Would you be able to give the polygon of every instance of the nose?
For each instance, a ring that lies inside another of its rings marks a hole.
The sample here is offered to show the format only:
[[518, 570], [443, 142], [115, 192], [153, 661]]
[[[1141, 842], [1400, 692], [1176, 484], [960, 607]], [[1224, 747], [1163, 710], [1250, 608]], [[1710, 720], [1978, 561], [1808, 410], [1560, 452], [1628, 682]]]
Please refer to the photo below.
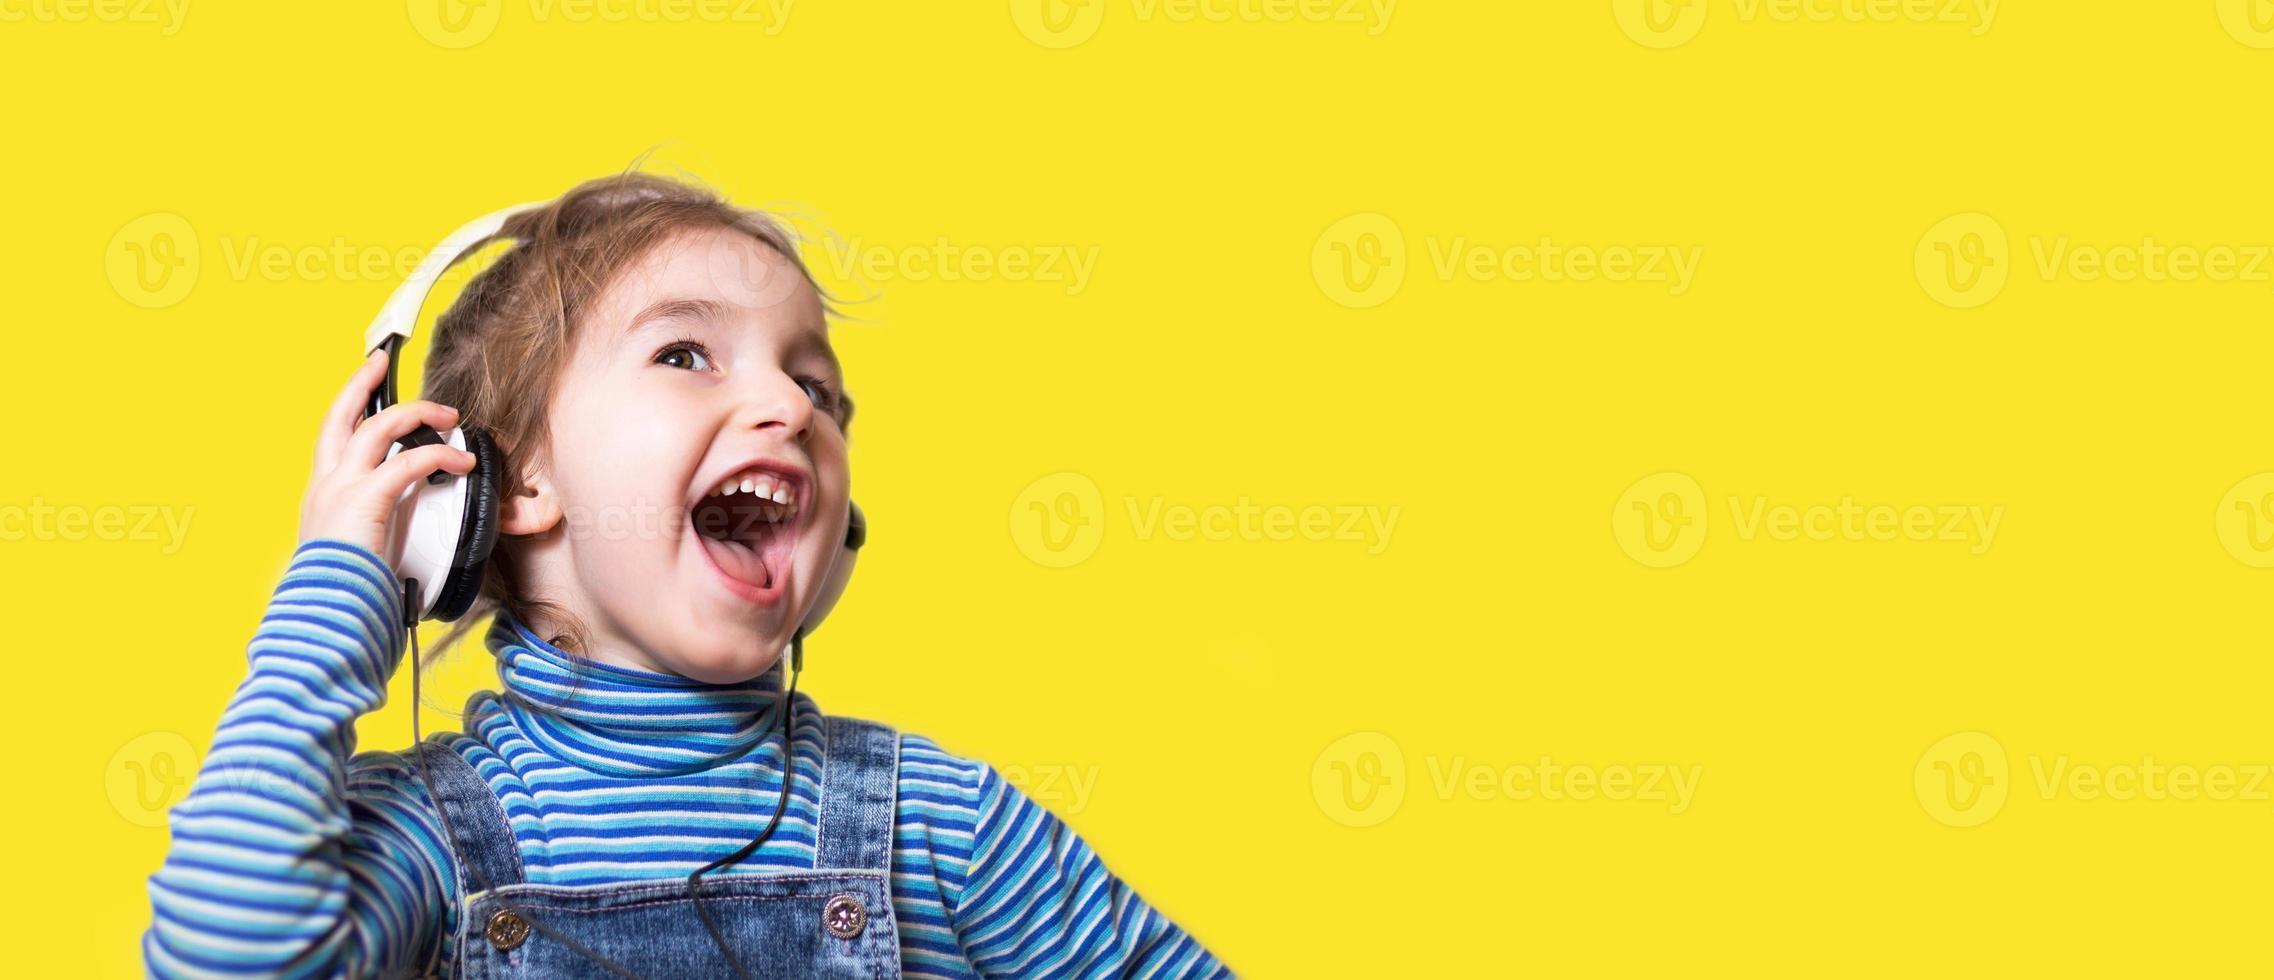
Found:
[[792, 441], [803, 443], [812, 432], [815, 410], [811, 400], [797, 381], [778, 369], [763, 372], [740, 391], [741, 399], [737, 407], [737, 426], [762, 431], [779, 430]]

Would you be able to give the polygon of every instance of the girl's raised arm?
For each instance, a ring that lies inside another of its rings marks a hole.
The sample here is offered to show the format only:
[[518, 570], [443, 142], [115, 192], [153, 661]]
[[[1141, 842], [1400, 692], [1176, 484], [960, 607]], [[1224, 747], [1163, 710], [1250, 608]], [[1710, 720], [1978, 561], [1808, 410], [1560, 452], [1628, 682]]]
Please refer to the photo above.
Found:
[[379, 554], [392, 504], [412, 482], [437, 469], [461, 474], [473, 464], [470, 455], [435, 445], [386, 457], [391, 441], [420, 424], [454, 425], [455, 412], [427, 402], [405, 402], [358, 425], [359, 406], [385, 368], [377, 356], [360, 369], [335, 403], [321, 435], [295, 552], [248, 650], [249, 673], [233, 695], [189, 795], [170, 810], [171, 846], [163, 866], [147, 882], [155, 916], [142, 945], [151, 975], [361, 976], [422, 968], [439, 955], [458, 891], [451, 857], [416, 774], [392, 753], [355, 754], [355, 719], [382, 705], [407, 639], [400, 585]]
[[164, 864], [147, 882], [155, 917], [142, 946], [151, 975], [365, 976], [409, 970], [432, 958], [456, 894], [455, 875], [422, 785], [392, 752], [355, 755], [354, 719], [384, 703], [385, 687], [405, 641], [401, 601], [388, 570], [373, 553], [347, 542], [325, 539], [307, 542], [296, 551], [249, 649], [250, 672], [228, 705], [191, 792], [168, 813], [173, 842]]

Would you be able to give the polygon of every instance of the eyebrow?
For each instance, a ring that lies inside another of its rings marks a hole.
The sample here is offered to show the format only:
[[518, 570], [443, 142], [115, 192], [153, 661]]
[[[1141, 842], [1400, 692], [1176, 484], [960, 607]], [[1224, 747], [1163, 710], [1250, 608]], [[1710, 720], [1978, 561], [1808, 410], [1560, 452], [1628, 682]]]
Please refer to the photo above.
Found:
[[671, 319], [704, 322], [714, 322], [726, 319], [727, 311], [724, 305], [714, 300], [700, 299], [668, 298], [651, 303], [628, 321], [627, 332], [653, 320]]

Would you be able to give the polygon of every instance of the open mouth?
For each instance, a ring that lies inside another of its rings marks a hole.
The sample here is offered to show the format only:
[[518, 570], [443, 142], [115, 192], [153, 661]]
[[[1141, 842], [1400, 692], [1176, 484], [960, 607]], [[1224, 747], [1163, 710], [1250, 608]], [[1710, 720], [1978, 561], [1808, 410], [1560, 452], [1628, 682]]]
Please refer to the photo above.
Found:
[[763, 601], [777, 595], [788, 569], [800, 507], [800, 481], [787, 474], [752, 468], [713, 485], [689, 511], [689, 520], [700, 548], [716, 569], [747, 598]]

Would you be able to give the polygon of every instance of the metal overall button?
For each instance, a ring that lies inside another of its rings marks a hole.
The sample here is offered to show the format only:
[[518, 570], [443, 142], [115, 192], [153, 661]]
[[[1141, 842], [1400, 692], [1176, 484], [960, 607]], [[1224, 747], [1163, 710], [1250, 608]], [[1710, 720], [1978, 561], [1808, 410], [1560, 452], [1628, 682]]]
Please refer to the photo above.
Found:
[[511, 910], [499, 909], [489, 916], [485, 930], [486, 936], [497, 950], [506, 951], [514, 949], [525, 940], [530, 930], [527, 922]]
[[839, 938], [850, 939], [860, 934], [865, 926], [868, 912], [858, 898], [848, 894], [840, 894], [831, 898], [825, 903], [822, 913], [823, 924], [831, 934]]

